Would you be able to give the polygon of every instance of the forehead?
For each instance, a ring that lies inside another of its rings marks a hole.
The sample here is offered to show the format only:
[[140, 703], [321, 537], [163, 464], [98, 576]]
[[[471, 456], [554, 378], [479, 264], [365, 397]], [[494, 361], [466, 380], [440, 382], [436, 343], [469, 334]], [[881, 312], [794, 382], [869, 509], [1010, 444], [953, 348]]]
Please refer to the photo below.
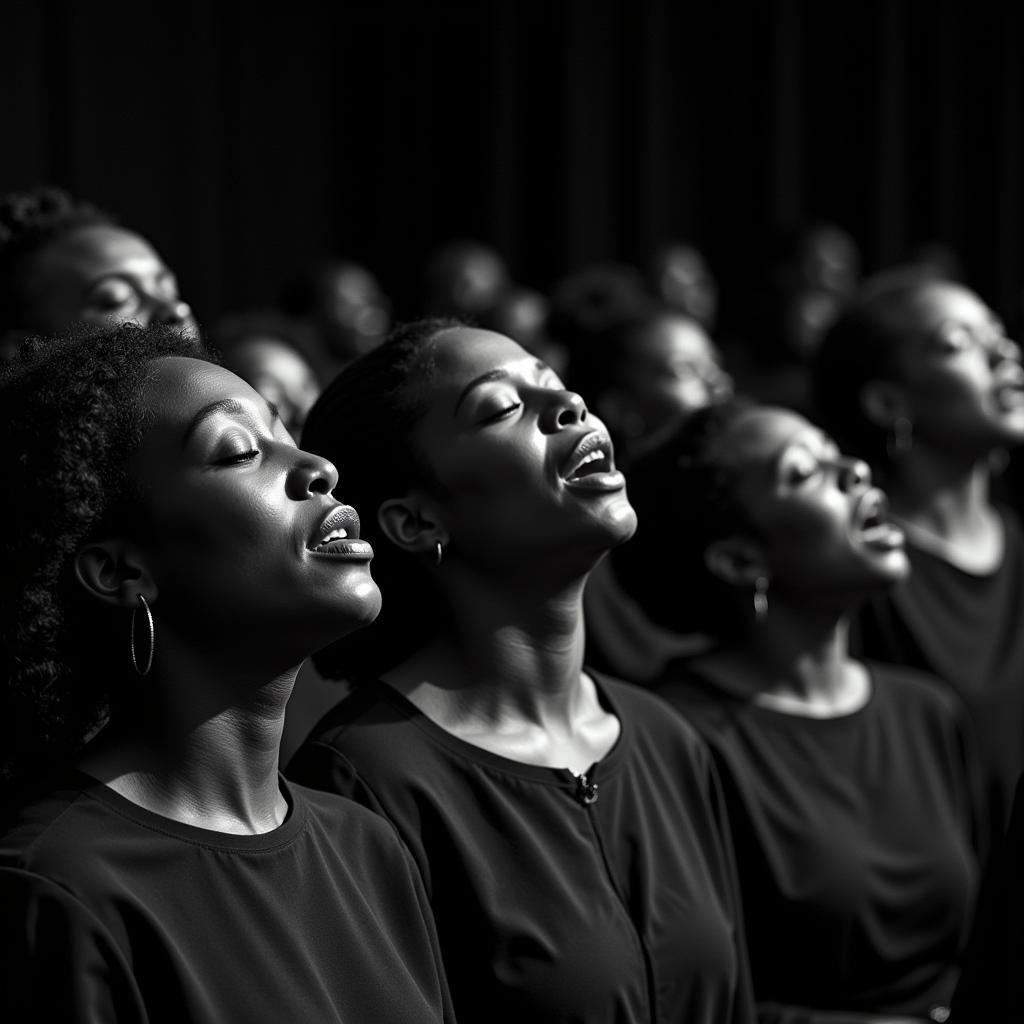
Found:
[[776, 461], [785, 450], [795, 444], [803, 444], [820, 447], [826, 439], [821, 431], [797, 413], [780, 407], [761, 407], [742, 413], [721, 439], [723, 460], [737, 468], [757, 466]]
[[81, 277], [98, 277], [114, 273], [130, 273], [134, 271], [150, 271], [155, 265], [163, 267], [159, 257], [147, 242], [136, 234], [114, 226], [95, 225], [80, 228], [46, 245], [35, 255], [33, 263], [35, 271]]
[[667, 356], [702, 357], [711, 355], [713, 351], [711, 342], [705, 331], [696, 323], [688, 318], [680, 316], [665, 316], [654, 322], [640, 333], [640, 337], [648, 349]]
[[444, 330], [437, 334], [431, 342], [432, 353], [436, 367], [441, 377], [449, 379], [454, 383], [460, 380], [471, 380], [482, 373], [501, 368], [515, 369], [518, 363], [531, 367], [536, 363], [536, 358], [511, 339], [496, 332], [474, 328], [458, 327]]
[[913, 306], [931, 326], [947, 319], [961, 320], [965, 322], [990, 321], [994, 319], [994, 315], [981, 299], [969, 290], [954, 284], [937, 283], [921, 291], [915, 298]]
[[153, 420], [172, 428], [185, 428], [199, 410], [213, 402], [228, 398], [252, 402], [262, 407], [264, 401], [244, 380], [225, 368], [202, 360], [176, 356], [169, 356], [154, 360], [144, 388], [144, 403]]

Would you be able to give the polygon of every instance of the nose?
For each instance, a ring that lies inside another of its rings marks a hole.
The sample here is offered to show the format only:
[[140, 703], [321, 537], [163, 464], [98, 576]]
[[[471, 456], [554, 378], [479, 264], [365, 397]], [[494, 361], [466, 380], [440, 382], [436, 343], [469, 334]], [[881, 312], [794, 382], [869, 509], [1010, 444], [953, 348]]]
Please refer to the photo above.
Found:
[[304, 500], [314, 496], [330, 494], [338, 484], [339, 474], [332, 462], [315, 454], [296, 449], [296, 457], [287, 479], [286, 489], [289, 497], [294, 500]]
[[1000, 337], [990, 346], [990, 359], [993, 365], [997, 365], [1003, 362], [1021, 362], [1021, 347], [1008, 337]]
[[579, 394], [568, 390], [548, 391], [544, 389], [551, 396], [541, 417], [541, 428], [550, 431], [555, 431], [584, 422], [587, 418], [588, 412], [585, 402]]
[[847, 493], [859, 488], [865, 488], [871, 486], [871, 472], [869, 467], [863, 460], [842, 456], [836, 461], [839, 472], [839, 485], [842, 490]]
[[189, 304], [180, 299], [161, 300], [155, 307], [150, 322], [175, 326], [182, 325], [191, 320], [191, 309]]

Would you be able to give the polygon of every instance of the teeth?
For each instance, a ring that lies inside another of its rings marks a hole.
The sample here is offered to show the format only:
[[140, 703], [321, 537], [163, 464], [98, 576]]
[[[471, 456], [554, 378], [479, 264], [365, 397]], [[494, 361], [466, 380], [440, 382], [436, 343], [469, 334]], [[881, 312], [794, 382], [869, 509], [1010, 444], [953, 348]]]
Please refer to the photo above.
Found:
[[333, 540], [345, 539], [348, 535], [346, 530], [343, 528], [338, 528], [333, 530], [325, 537], [321, 543], [326, 543]]
[[574, 471], [574, 475], [578, 474], [586, 465], [596, 461], [601, 461], [605, 459], [606, 455], [603, 449], [598, 448], [590, 452], [583, 458]]

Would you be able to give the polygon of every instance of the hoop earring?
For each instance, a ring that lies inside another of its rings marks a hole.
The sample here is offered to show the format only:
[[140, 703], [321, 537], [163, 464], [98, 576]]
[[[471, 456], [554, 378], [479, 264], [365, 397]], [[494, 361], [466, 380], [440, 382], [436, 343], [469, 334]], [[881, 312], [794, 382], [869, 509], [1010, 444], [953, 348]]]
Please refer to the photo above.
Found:
[[135, 649], [136, 615], [138, 608], [134, 608], [131, 615], [130, 652], [133, 666], [139, 676], [146, 676], [151, 670], [155, 648], [155, 626], [152, 613], [144, 597], [140, 593], [137, 596], [146, 614], [149, 637], [148, 655], [144, 667], [140, 668]]
[[435, 554], [434, 569], [441, 565], [443, 557], [443, 548], [439, 539], [436, 543]]
[[755, 581], [754, 587], [753, 604], [755, 615], [755, 619], [761, 624], [767, 616], [768, 610], [768, 597], [767, 595], [770, 582], [768, 578], [764, 576], [759, 576]]
[[890, 459], [895, 460], [909, 454], [913, 447], [913, 426], [912, 421], [905, 417], [899, 417], [893, 421], [886, 439], [886, 449]]

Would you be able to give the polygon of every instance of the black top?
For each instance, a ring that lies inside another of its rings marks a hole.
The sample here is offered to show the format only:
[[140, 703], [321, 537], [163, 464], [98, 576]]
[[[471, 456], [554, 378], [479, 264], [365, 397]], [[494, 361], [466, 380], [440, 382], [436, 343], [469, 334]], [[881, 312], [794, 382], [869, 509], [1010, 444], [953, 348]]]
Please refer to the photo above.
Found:
[[0, 839], [0, 1012], [2, 1020], [190, 1024], [313, 1022], [432, 1024], [452, 1018], [434, 931], [418, 874], [391, 826], [352, 802], [281, 782], [290, 810], [282, 826], [262, 835], [233, 835], [191, 827], [142, 809], [91, 777], [74, 772], [60, 789], [21, 810]]
[[1006, 547], [1001, 566], [988, 576], [965, 572], [938, 556], [914, 546], [910, 537], [907, 548], [912, 568], [909, 579], [863, 608], [855, 620], [853, 646], [868, 657], [923, 669], [953, 689], [961, 697], [971, 715], [981, 751], [990, 831], [994, 839], [1002, 833], [1009, 811], [1016, 781], [1024, 769], [1024, 539], [1017, 516], [1002, 509]]
[[952, 1020], [959, 1024], [995, 1024], [1024, 1021], [1024, 852], [1024, 781], [1018, 785], [1008, 832], [983, 879], [977, 919], [960, 983], [954, 995]]
[[797, 1022], [817, 1019], [793, 1008], [909, 1015], [940, 1020], [950, 1000], [974, 897], [976, 877], [970, 729], [956, 700], [907, 669], [870, 664], [871, 697], [857, 712], [824, 719], [781, 713], [728, 692], [695, 671], [658, 689], [706, 737], [715, 755], [733, 829], [755, 993], [766, 1019]]
[[610, 557], [605, 557], [589, 574], [584, 593], [584, 613], [587, 663], [590, 667], [635, 684], [650, 687], [668, 671], [673, 664], [706, 650], [710, 643], [709, 638], [699, 634], [682, 634], [674, 632], [656, 623], [622, 586], [617, 577]]
[[693, 731], [653, 696], [618, 681], [597, 679], [602, 702], [621, 722], [620, 738], [609, 754], [578, 780], [570, 771], [521, 763], [487, 751], [449, 734], [386, 684], [366, 681], [322, 720], [288, 767], [289, 774], [308, 783], [352, 795], [393, 820], [420, 868], [435, 915], [455, 1009], [460, 1021], [517, 1024], [736, 1024], [753, 1020], [731, 849], [711, 759]]

